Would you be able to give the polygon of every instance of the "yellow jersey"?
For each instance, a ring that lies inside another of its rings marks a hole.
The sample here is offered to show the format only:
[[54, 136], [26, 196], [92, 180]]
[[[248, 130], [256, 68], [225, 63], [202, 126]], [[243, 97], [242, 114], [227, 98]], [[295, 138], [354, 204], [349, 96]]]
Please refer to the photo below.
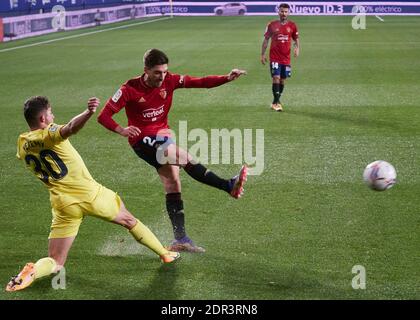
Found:
[[53, 208], [59, 209], [74, 203], [89, 202], [95, 198], [99, 191], [101, 185], [92, 178], [81, 157], [71, 144], [69, 140], [63, 138], [60, 133], [62, 125], [50, 124], [48, 127], [24, 133], [19, 136], [17, 144], [17, 158], [25, 161], [27, 168], [33, 172], [46, 186], [49, 191], [51, 204]]

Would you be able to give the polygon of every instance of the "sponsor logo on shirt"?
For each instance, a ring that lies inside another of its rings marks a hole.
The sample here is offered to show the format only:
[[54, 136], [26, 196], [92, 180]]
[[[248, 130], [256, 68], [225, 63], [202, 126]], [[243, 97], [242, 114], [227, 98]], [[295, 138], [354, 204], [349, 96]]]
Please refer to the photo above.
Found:
[[147, 120], [148, 121], [156, 121], [156, 119], [164, 113], [164, 105], [161, 106], [161, 107], [154, 109], [153, 108], [147, 109], [142, 112], [143, 118]]
[[112, 101], [116, 103], [117, 103], [120, 98], [122, 95], [122, 91], [120, 88], [114, 95], [112, 98]]
[[289, 40], [289, 36], [287, 35], [285, 35], [279, 34], [277, 38], [278, 41], [280, 41], [284, 42]]

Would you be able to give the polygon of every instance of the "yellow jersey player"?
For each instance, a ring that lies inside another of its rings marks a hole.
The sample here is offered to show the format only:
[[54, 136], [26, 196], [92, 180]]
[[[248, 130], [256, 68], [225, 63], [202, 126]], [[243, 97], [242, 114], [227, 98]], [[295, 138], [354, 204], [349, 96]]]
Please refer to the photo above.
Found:
[[48, 256], [41, 259], [34, 263], [27, 263], [21, 272], [10, 280], [6, 287], [6, 291], [14, 291], [21, 290], [32, 284], [34, 280], [57, 272], [64, 266], [68, 253], [77, 234], [80, 224], [85, 216], [92, 216], [118, 224], [128, 229], [135, 239], [158, 254], [163, 263], [170, 263], [179, 258], [179, 253], [166, 250], [152, 232], [129, 212], [118, 195], [100, 184], [93, 179], [79, 154], [73, 147], [68, 139], [72, 135], [76, 134], [94, 114], [100, 102], [96, 97], [90, 98], [86, 110], [72, 119], [66, 125], [58, 125], [54, 123], [54, 117], [48, 98], [37, 96], [26, 100], [24, 107], [24, 115], [31, 131], [21, 134], [18, 139], [17, 157], [25, 163], [27, 168], [41, 180], [49, 190], [52, 209], [52, 223], [49, 238]]

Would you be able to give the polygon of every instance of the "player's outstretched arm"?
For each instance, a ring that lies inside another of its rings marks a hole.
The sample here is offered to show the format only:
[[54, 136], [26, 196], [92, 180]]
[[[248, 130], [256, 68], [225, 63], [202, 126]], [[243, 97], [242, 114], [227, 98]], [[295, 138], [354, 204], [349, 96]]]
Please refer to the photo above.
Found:
[[246, 74], [246, 70], [234, 69], [227, 75], [214, 75], [202, 77], [197, 77], [185, 76], [183, 79], [183, 87], [188, 88], [214, 88], [239, 78], [242, 74]]
[[60, 129], [60, 133], [63, 138], [66, 139], [72, 135], [76, 134], [80, 129], [82, 129], [85, 124], [96, 111], [96, 110], [100, 103], [99, 99], [95, 97], [93, 97], [88, 100], [88, 106], [86, 110], [72, 119], [65, 125]]

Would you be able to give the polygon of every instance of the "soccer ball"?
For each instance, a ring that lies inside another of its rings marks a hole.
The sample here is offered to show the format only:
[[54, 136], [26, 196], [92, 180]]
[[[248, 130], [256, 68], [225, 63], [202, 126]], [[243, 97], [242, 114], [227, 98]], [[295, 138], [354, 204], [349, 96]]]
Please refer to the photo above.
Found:
[[366, 184], [372, 189], [378, 191], [384, 191], [392, 187], [396, 182], [396, 171], [394, 167], [389, 163], [385, 161], [381, 160], [377, 160], [367, 165], [365, 169], [363, 174], [363, 178]]

